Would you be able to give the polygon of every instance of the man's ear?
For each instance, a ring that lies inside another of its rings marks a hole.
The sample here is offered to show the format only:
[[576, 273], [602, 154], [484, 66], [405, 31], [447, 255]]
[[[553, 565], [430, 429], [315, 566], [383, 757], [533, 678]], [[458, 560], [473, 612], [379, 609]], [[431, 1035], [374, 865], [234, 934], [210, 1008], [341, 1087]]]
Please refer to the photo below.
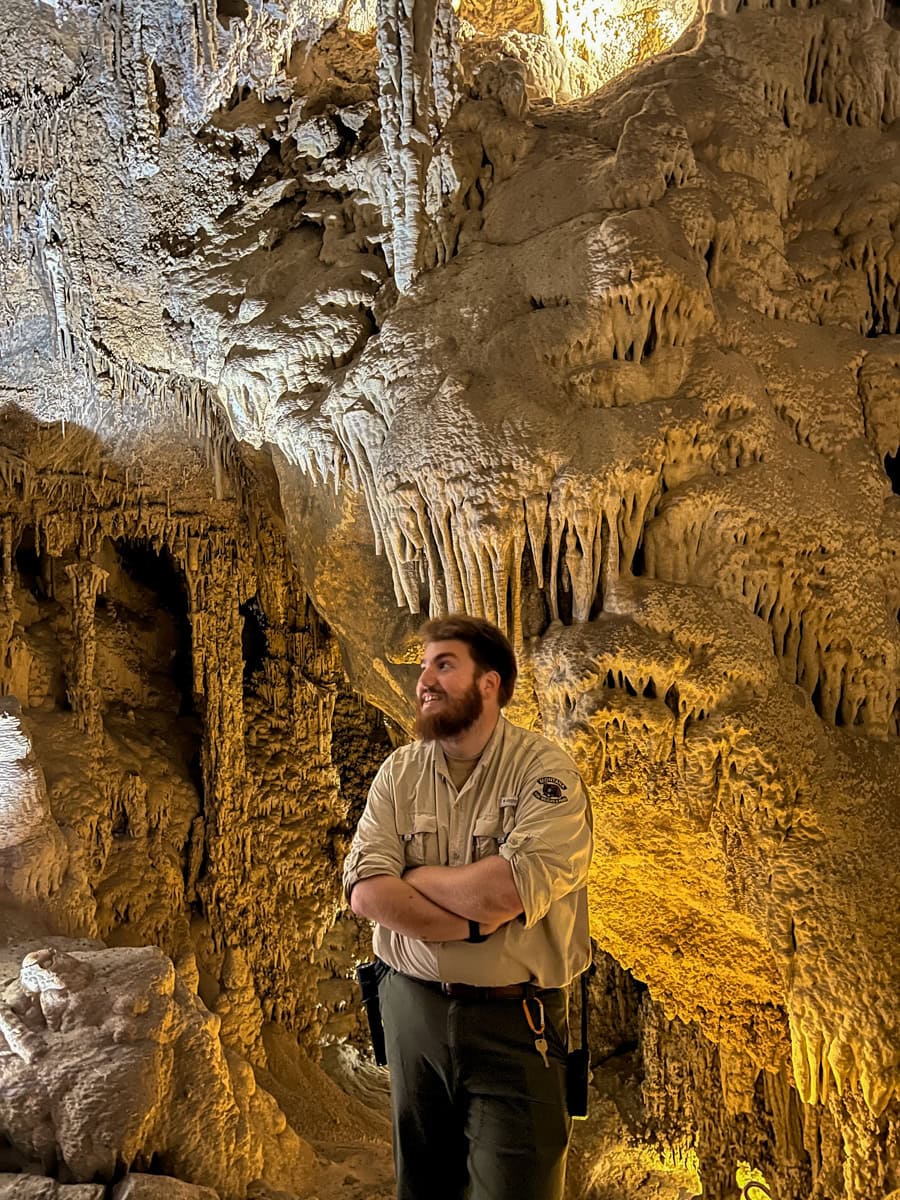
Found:
[[491, 670], [487, 670], [482, 673], [479, 682], [481, 687], [482, 695], [486, 697], [492, 694], [498, 697], [501, 682], [501, 678], [498, 672]]

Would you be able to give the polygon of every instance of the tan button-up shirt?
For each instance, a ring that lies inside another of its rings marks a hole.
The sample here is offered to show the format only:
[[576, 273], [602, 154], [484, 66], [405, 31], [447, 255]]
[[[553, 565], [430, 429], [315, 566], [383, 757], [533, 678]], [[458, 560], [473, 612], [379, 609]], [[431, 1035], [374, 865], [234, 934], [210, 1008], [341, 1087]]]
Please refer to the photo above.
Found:
[[529, 980], [541, 987], [563, 986], [588, 966], [590, 955], [586, 883], [592, 850], [591, 805], [575, 765], [561, 749], [541, 735], [510, 724], [502, 716], [470, 778], [457, 794], [439, 742], [418, 742], [399, 748], [385, 761], [374, 780], [344, 867], [344, 886], [347, 897], [358, 880], [384, 874], [400, 877], [407, 868], [423, 865], [464, 865], [498, 852], [509, 861], [525, 914], [496, 931], [485, 943], [425, 942], [376, 925], [374, 947], [376, 954], [396, 970], [423, 979], [493, 986]]

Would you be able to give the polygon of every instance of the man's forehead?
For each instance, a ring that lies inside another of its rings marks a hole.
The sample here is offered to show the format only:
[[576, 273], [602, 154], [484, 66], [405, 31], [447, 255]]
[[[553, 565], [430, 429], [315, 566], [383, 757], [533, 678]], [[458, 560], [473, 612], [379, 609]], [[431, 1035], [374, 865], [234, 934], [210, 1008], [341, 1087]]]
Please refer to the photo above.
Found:
[[460, 661], [472, 661], [469, 647], [466, 642], [456, 639], [448, 639], [424, 643], [422, 651], [422, 663], [433, 661], [442, 656], [453, 657]]

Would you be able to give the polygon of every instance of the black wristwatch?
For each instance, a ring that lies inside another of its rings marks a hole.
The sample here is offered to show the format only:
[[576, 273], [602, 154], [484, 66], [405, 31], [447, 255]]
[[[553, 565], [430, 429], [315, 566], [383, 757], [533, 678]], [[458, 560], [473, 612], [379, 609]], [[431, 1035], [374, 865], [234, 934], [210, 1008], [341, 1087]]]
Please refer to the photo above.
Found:
[[469, 943], [481, 943], [488, 940], [488, 935], [481, 932], [479, 922], [470, 919], [468, 920], [469, 932], [469, 936], [464, 940]]

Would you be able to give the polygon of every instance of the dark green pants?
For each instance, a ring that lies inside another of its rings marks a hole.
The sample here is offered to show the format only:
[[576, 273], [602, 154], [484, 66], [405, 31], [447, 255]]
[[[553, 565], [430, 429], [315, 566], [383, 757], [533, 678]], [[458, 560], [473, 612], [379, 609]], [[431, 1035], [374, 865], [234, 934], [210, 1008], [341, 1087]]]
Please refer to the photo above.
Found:
[[379, 985], [391, 1080], [394, 1150], [399, 1200], [562, 1200], [570, 1124], [565, 1103], [565, 1066], [567, 1051], [566, 997], [561, 989], [541, 993], [545, 1014], [549, 1069], [538, 1054], [520, 1000], [459, 1001], [390, 970]]

